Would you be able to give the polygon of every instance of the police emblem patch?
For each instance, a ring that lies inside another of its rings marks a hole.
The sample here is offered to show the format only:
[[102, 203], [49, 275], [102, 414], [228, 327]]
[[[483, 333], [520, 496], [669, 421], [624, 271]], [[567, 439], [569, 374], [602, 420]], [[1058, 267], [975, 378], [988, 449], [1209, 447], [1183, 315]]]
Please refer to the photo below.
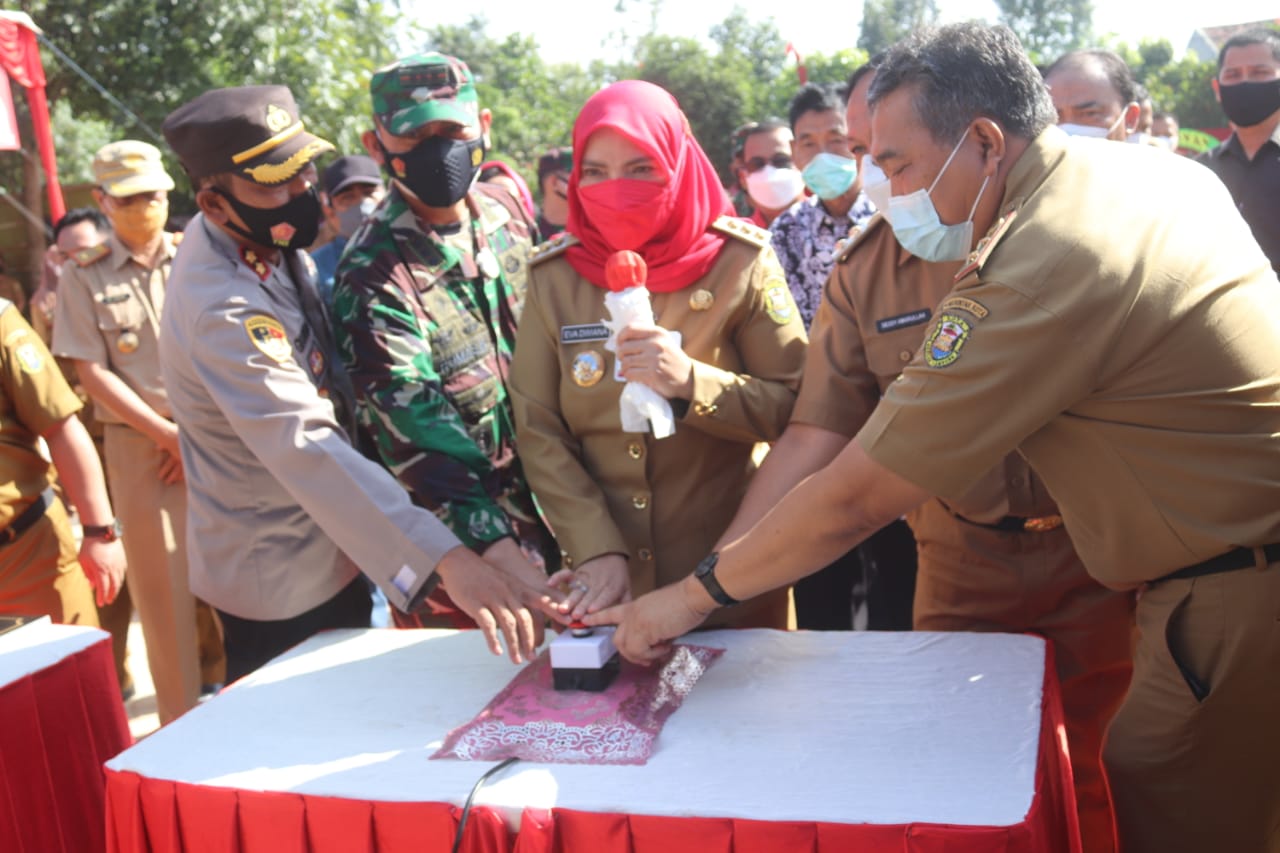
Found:
[[41, 353], [34, 343], [28, 342], [17, 347], [15, 353], [22, 370], [28, 374], [37, 374], [43, 369], [45, 361]]
[[246, 331], [255, 347], [272, 359], [282, 363], [291, 358], [291, 345], [283, 326], [274, 318], [263, 315], [257, 315], [246, 320], [244, 324]]
[[279, 246], [287, 246], [297, 230], [295, 226], [287, 222], [281, 222], [271, 227], [270, 232], [273, 242]]
[[964, 345], [968, 338], [971, 328], [968, 322], [953, 314], [941, 314], [929, 336], [925, 339], [924, 348], [925, 361], [931, 367], [945, 367], [957, 360]]
[[766, 282], [767, 286], [764, 295], [764, 302], [766, 313], [776, 324], [783, 325], [790, 321], [795, 312], [794, 303], [789, 289], [785, 282], [779, 279], [772, 279]]

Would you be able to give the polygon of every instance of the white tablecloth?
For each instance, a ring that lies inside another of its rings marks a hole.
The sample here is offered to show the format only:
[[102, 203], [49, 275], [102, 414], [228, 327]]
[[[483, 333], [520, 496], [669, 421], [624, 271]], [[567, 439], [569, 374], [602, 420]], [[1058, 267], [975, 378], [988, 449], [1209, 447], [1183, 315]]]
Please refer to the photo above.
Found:
[[46, 668], [69, 656], [77, 653], [106, 637], [106, 633], [96, 628], [51, 623], [45, 616], [0, 635], [0, 686], [6, 685]]
[[[688, 641], [727, 649], [665, 726], [651, 760], [643, 767], [517, 764], [490, 780], [475, 802], [500, 809], [513, 825], [525, 807], [640, 814], [887, 824], [917, 822], [1000, 827], [1022, 821], [1034, 797], [1045, 660], [1044, 641], [1028, 636], [952, 633], [791, 633], [755, 630], [702, 632]], [[508, 661], [489, 656], [477, 632], [371, 630], [328, 632], [302, 645], [107, 763], [109, 769], [178, 782], [376, 801], [428, 801], [460, 804], [489, 763], [428, 760], [450, 730], [472, 718], [518, 671]]]

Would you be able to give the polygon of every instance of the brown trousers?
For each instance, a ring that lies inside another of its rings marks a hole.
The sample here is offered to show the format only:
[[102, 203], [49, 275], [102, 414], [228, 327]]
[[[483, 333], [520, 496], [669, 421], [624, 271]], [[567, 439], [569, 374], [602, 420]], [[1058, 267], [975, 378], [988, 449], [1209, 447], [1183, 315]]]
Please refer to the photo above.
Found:
[[1250, 569], [1150, 585], [1139, 597], [1137, 615], [1139, 632], [1132, 687], [1108, 734], [1104, 758], [1113, 787], [1122, 853], [1275, 853], [1280, 850], [1280, 563], [1262, 570]]
[[107, 424], [105, 451], [113, 504], [124, 528], [123, 542], [128, 562], [130, 594], [140, 617], [161, 725], [170, 722], [195, 705], [199, 696], [200, 682], [194, 597], [189, 590], [185, 542], [186, 484], [164, 485], [158, 476], [161, 452], [150, 439], [125, 424]]
[[40, 520], [11, 543], [0, 547], [0, 615], [48, 615], [54, 622], [95, 627], [99, 625], [93, 590], [78, 561], [74, 537], [62, 502], [55, 500]]
[[1056, 670], [1060, 682], [1083, 847], [1085, 853], [1107, 853], [1116, 849], [1113, 815], [1101, 758], [1104, 730], [1123, 700], [1130, 677], [1133, 622], [1133, 594], [1108, 590], [1088, 576], [1063, 528], [1044, 532], [1000, 532], [959, 521], [933, 499], [910, 517], [920, 551], [913, 622], [917, 630], [1032, 632], [1053, 642]]

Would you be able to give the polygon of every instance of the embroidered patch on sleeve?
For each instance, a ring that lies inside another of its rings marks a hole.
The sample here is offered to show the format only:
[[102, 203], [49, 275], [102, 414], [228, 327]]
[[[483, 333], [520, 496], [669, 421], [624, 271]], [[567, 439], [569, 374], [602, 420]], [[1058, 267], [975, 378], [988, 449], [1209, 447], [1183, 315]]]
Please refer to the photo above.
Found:
[[795, 311], [794, 303], [789, 289], [785, 282], [780, 279], [771, 279], [765, 282], [767, 286], [764, 295], [764, 306], [769, 317], [777, 324], [784, 325], [790, 321]]
[[19, 345], [15, 350], [15, 354], [23, 371], [28, 374], [36, 374], [42, 371], [45, 363], [44, 358], [35, 344], [30, 342]]
[[958, 310], [965, 311], [978, 320], [985, 319], [989, 314], [989, 310], [978, 301], [963, 296], [953, 296], [944, 300], [939, 307], [939, 311]]
[[939, 368], [948, 366], [958, 359], [971, 330], [969, 322], [953, 314], [941, 314], [924, 344], [925, 361], [931, 367]]
[[291, 345], [283, 326], [274, 318], [263, 315], [256, 315], [246, 320], [244, 324], [247, 333], [255, 346], [273, 360], [283, 363], [291, 358]]

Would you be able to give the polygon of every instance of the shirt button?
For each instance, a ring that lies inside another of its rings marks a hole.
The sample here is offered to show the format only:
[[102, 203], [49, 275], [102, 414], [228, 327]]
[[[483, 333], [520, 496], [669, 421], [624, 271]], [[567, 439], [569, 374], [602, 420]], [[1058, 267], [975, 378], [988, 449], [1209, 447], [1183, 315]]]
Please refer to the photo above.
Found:
[[643, 561], [648, 561], [652, 560], [652, 553], [649, 549], [645, 548], [641, 548], [638, 552], [638, 557]]
[[640, 494], [634, 496], [632, 502], [634, 507], [638, 510], [643, 510], [647, 508], [649, 503], [648, 495]]
[[631, 459], [638, 460], [642, 458], [644, 451], [643, 445], [638, 442], [630, 442], [627, 447], [627, 452]]
[[906, 350], [902, 350], [899, 355], [901, 361], [905, 363], [910, 361], [913, 356], [912, 351]]

